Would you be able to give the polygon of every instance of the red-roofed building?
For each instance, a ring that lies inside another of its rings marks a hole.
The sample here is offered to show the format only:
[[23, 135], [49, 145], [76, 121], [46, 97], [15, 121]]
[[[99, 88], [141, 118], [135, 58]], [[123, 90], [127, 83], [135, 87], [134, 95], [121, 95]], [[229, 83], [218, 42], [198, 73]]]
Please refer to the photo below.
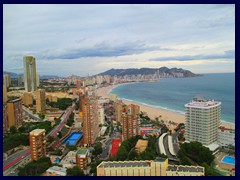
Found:
[[121, 143], [121, 140], [118, 138], [114, 138], [112, 141], [112, 145], [111, 149], [110, 156], [115, 156], [117, 153]]

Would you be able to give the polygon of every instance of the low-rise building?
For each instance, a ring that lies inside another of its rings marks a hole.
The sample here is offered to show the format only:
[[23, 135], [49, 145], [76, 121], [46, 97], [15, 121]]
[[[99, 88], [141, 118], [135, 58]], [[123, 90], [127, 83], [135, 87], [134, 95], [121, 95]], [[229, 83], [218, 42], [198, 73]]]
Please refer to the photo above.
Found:
[[139, 139], [135, 146], [136, 152], [141, 153], [145, 151], [147, 147], [148, 143], [148, 140], [145, 140]]
[[67, 174], [67, 169], [63, 167], [62, 167], [55, 166], [51, 167], [48, 169], [46, 171], [43, 175], [44, 176], [66, 176]]
[[203, 176], [205, 175], [205, 171], [204, 167], [196, 166], [185, 166], [179, 165], [181, 166], [174, 165], [176, 166], [170, 165], [168, 163], [168, 159], [159, 157], [154, 160], [150, 160], [130, 161], [104, 161], [100, 163], [97, 167], [97, 176]]
[[65, 168], [71, 168], [76, 165], [76, 152], [72, 151], [68, 152], [68, 154], [61, 160], [60, 164]]
[[218, 130], [218, 142], [217, 140], [218, 145], [223, 146], [234, 145], [235, 147], [235, 130], [233, 129], [229, 129], [223, 126], [220, 126]]

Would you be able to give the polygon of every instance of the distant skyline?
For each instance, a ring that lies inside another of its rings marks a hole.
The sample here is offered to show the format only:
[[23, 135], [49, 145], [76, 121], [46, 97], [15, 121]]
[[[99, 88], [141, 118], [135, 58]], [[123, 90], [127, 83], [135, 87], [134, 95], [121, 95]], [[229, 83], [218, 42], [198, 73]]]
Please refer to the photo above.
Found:
[[165, 66], [171, 68], [176, 67], [190, 70], [194, 73], [214, 73], [235, 72], [235, 5], [228, 4], [216, 5], [217, 4], [189, 5], [182, 4], [174, 5], [155, 5], [88, 5], [84, 4], [64, 5], [27, 5], [21, 4], [15, 5], [3, 4], [3, 70], [18, 73], [23, 73], [23, 56], [31, 55], [36, 58], [37, 73], [41, 75], [56, 75], [60, 76], [77, 75], [84, 76], [97, 74], [113, 68], [117, 69], [122, 68], [140, 68], [144, 67], [155, 68]]

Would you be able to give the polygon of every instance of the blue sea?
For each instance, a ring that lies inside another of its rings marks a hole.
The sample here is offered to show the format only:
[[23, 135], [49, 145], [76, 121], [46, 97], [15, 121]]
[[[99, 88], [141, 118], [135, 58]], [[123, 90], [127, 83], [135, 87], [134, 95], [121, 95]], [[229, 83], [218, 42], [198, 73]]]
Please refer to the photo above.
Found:
[[200, 77], [188, 78], [163, 78], [158, 82], [147, 82], [133, 83], [123, 84], [116, 87], [109, 92], [115, 94], [120, 98], [130, 100], [146, 105], [165, 109], [179, 113], [184, 114], [184, 105], [192, 100], [196, 95], [200, 95], [208, 99], [213, 99], [222, 103], [221, 120], [226, 122], [235, 123], [235, 73], [223, 73], [219, 74], [204, 74]]

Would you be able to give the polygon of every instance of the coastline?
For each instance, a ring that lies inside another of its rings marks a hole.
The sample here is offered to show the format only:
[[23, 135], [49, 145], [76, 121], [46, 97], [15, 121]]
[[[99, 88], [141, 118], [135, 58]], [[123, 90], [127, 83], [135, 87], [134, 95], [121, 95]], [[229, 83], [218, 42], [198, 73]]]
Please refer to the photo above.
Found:
[[[164, 121], [168, 126], [170, 129], [175, 128], [170, 124], [167, 122], [171, 121], [177, 123], [185, 123], [185, 115], [158, 107], [153, 107], [150, 105], [140, 103], [133, 100], [129, 100], [122, 98], [118, 98], [121, 99], [126, 105], [131, 104], [136, 104], [140, 106], [140, 111], [146, 112], [151, 119], [155, 119], [155, 118], [160, 116], [161, 114], [161, 120], [165, 120]], [[112, 90], [113, 89], [119, 86], [126, 84], [131, 84], [129, 83], [124, 83], [122, 84], [113, 85], [109, 86], [100, 88], [97, 89], [97, 92], [98, 96], [102, 96], [102, 98], [109, 98], [109, 96]], [[223, 121], [220, 122], [221, 125], [227, 127], [225, 128], [235, 129], [235, 124], [229, 122]], [[137, 82], [132, 82], [135, 83], [139, 83]]]

